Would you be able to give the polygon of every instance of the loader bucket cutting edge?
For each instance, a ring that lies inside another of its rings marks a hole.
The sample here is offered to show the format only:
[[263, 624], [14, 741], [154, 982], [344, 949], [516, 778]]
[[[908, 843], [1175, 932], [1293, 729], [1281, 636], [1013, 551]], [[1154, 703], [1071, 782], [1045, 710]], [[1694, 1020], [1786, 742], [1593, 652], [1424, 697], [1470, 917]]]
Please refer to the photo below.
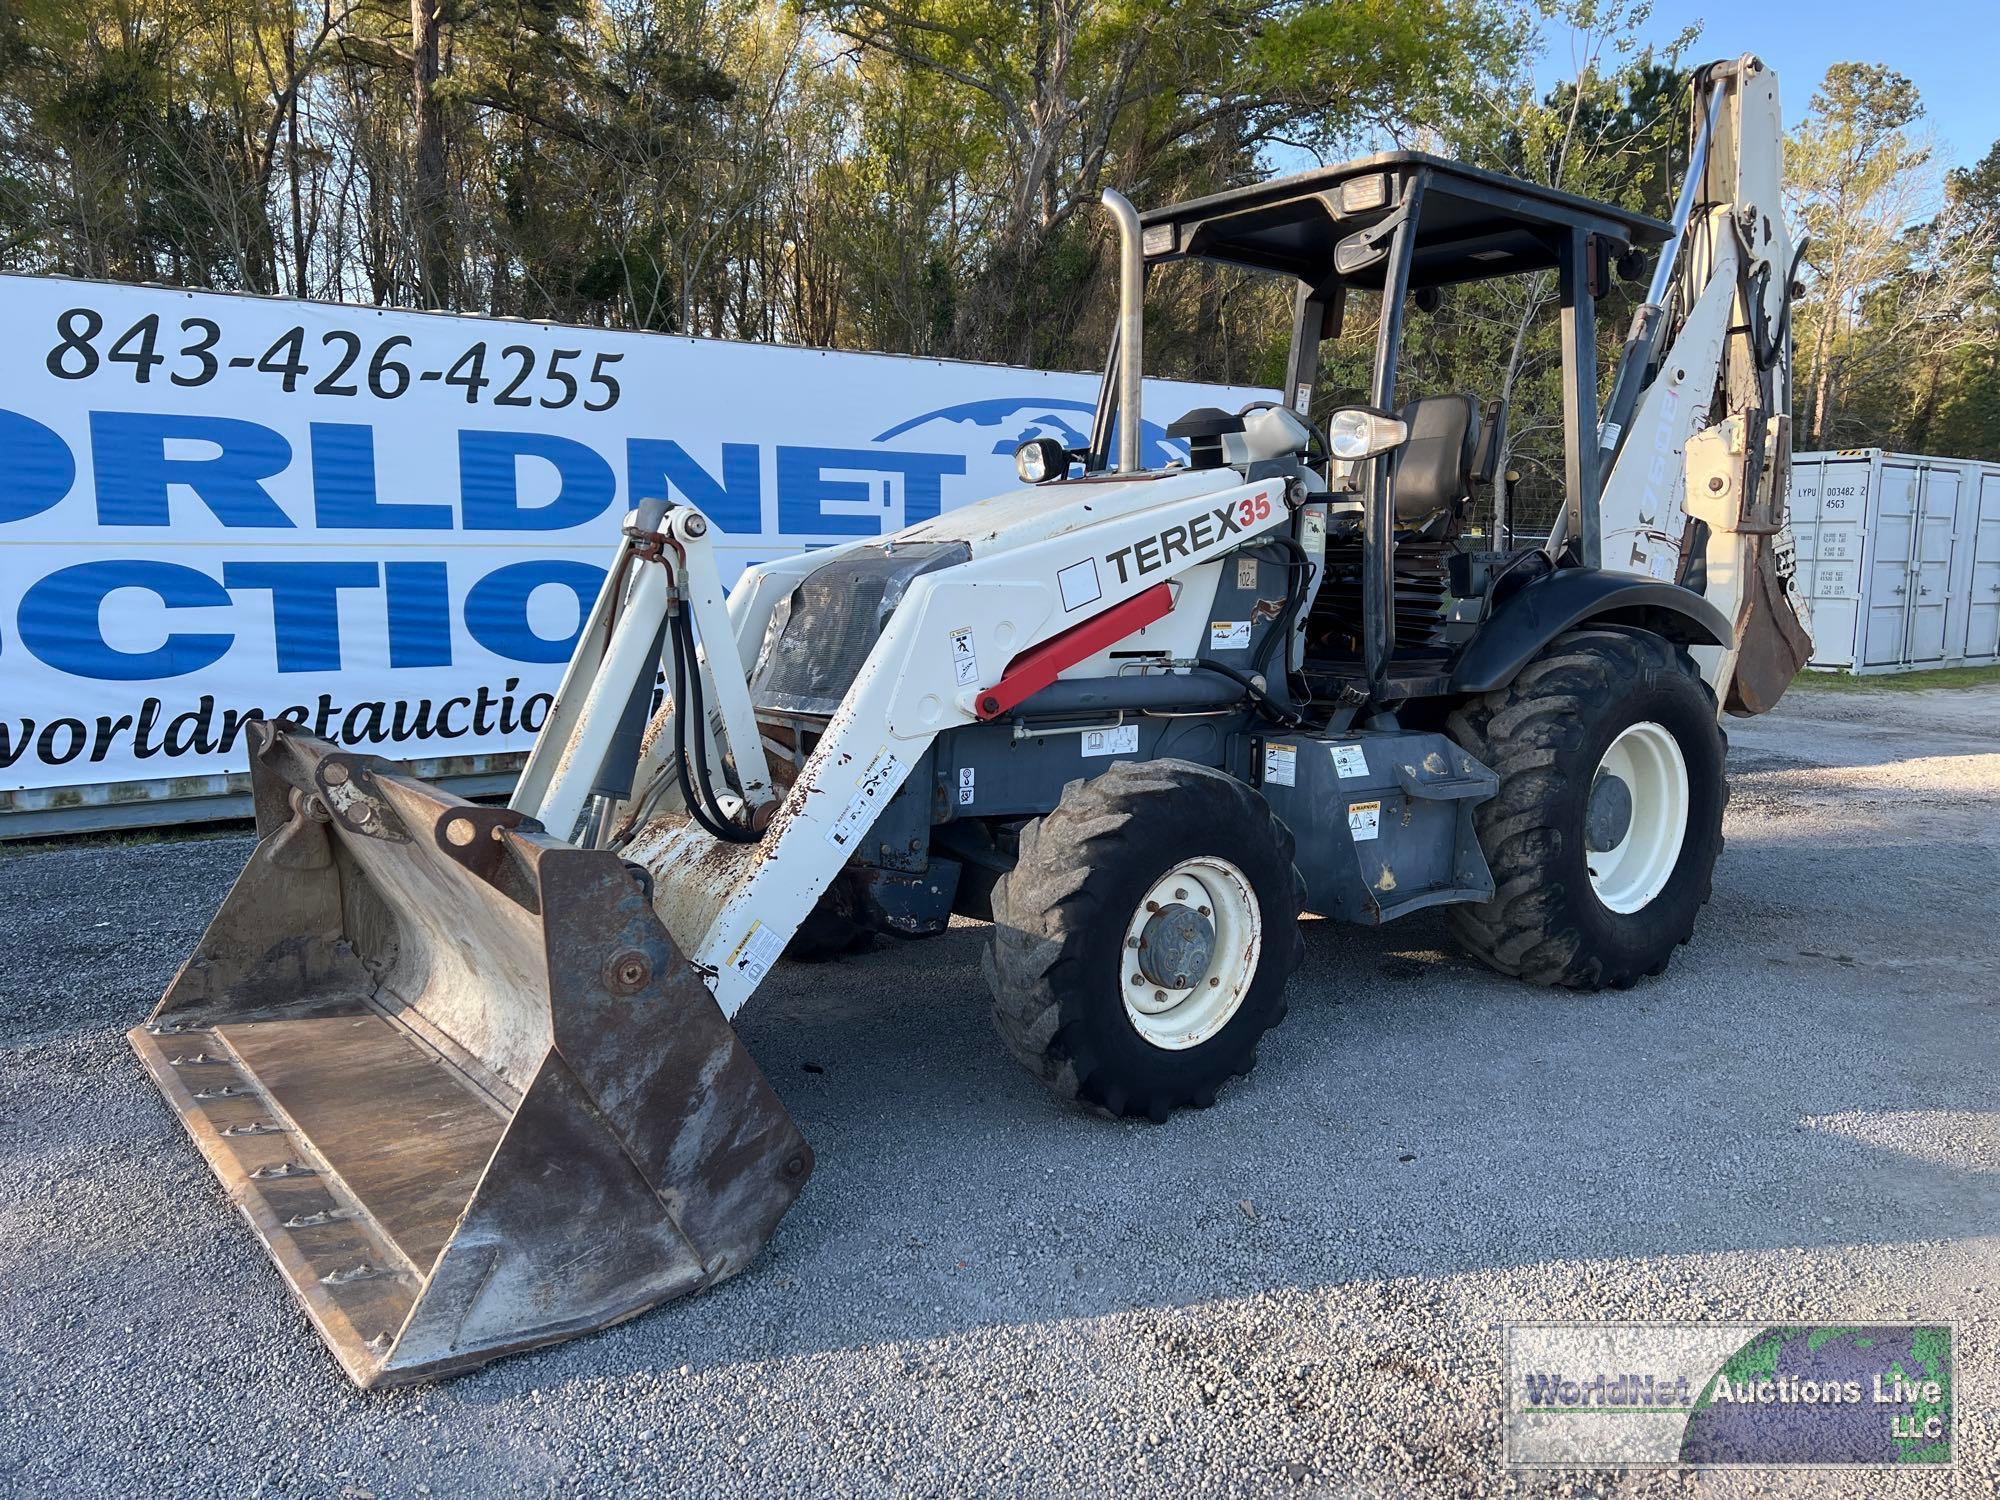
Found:
[[252, 726], [252, 772], [260, 840], [232, 890], [146, 1024], [128, 1034], [133, 1047], [351, 1380], [363, 1388], [429, 1378], [609, 1325], [741, 1270], [763, 1245], [812, 1172], [812, 1151], [616, 854], [568, 846], [513, 812], [470, 804], [324, 741], [259, 722]]

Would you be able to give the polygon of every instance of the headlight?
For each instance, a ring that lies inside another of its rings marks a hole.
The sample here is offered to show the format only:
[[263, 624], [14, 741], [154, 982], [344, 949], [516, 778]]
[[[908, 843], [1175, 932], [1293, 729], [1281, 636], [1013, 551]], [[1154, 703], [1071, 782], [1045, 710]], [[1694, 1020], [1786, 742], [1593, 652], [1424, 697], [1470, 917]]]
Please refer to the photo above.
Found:
[[1355, 461], [1375, 457], [1401, 446], [1408, 438], [1407, 424], [1397, 418], [1362, 407], [1343, 407], [1333, 413], [1326, 426], [1327, 443], [1334, 457], [1346, 461]]
[[1349, 179], [1339, 184], [1339, 211], [1344, 215], [1356, 215], [1386, 207], [1390, 200], [1389, 179], [1386, 174], [1377, 173]]
[[1070, 463], [1070, 455], [1059, 441], [1049, 438], [1038, 438], [1022, 444], [1015, 452], [1017, 474], [1024, 483], [1034, 485], [1066, 477]]

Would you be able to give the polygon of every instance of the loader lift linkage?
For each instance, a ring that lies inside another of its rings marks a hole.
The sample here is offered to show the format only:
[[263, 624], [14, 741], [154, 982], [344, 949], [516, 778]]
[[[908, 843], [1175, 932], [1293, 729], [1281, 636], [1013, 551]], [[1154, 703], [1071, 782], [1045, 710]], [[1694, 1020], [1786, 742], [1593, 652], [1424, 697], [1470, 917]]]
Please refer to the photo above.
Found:
[[[1024, 486], [886, 536], [753, 566], [725, 591], [709, 520], [691, 505], [636, 496], [606, 581], [509, 808], [478, 807], [280, 723], [253, 726], [251, 763], [260, 840], [245, 871], [132, 1045], [351, 1379], [363, 1387], [427, 1378], [605, 1325], [743, 1269], [810, 1176], [812, 1153], [729, 1022], [783, 952], [806, 958], [943, 930], [955, 913], [991, 922], [983, 964], [1001, 1041], [1052, 1090], [1102, 1114], [1153, 1117], [1212, 1103], [1283, 1014], [1304, 911], [1372, 925], [1444, 905], [1463, 944], [1494, 969], [1538, 983], [1619, 988], [1663, 971], [1707, 899], [1726, 793], [1719, 714], [1768, 709], [1806, 657], [1784, 528], [1792, 249], [1782, 218], [1776, 77], [1749, 57], [1695, 75], [1689, 176], [1671, 224], [1423, 154], [1397, 151], [1143, 213], [1107, 191], [1121, 252], [1119, 324], [1088, 446], [1031, 440], [1016, 455]], [[1566, 505], [1546, 544], [1481, 546], [1464, 523], [1501, 450], [1505, 405], [1455, 393], [1396, 404], [1405, 312], [1467, 282], [1548, 271], [1560, 286]], [[1144, 289], [1149, 267], [1191, 257], [1285, 278], [1296, 301], [1283, 401], [1187, 413], [1168, 429], [1187, 459], [1148, 471], [1140, 461]], [[1319, 353], [1358, 290], [1380, 296], [1371, 399], [1310, 421]], [[1658, 262], [1600, 413], [1594, 306], [1611, 273]]]

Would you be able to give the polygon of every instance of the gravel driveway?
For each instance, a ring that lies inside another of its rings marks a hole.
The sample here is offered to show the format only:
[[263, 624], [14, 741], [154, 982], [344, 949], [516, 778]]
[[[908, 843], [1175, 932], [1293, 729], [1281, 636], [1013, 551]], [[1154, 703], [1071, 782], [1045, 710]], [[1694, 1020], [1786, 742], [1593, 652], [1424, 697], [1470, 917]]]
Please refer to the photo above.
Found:
[[[375, 1496], [686, 1492], [1222, 1494], [1753, 1493], [1753, 1482], [1726, 1475], [1507, 1475], [1499, 1459], [1497, 1324], [1517, 1319], [1955, 1320], [1961, 1492], [1992, 1495], [2000, 1476], [1990, 1312], [2000, 1281], [2000, 687], [1939, 694], [1795, 694], [1774, 717], [1732, 727], [1735, 795], [1711, 912], [1669, 975], [1620, 996], [1545, 994], [1493, 976], [1453, 953], [1435, 913], [1374, 932], [1315, 922], [1288, 1019], [1217, 1107], [1158, 1126], [1110, 1123], [1063, 1109], [1005, 1057], [987, 1022], [974, 926], [829, 967], [781, 966], [739, 1026], [819, 1154], [819, 1171], [759, 1266], [708, 1295], [436, 1387], [360, 1396], [348, 1388], [127, 1050], [120, 1033], [148, 1010], [243, 861], [246, 836], [0, 852], [0, 1486], [0, 1493]], [[1764, 1477], [1762, 1494], [1937, 1495], [1952, 1479], [1822, 1473]]]

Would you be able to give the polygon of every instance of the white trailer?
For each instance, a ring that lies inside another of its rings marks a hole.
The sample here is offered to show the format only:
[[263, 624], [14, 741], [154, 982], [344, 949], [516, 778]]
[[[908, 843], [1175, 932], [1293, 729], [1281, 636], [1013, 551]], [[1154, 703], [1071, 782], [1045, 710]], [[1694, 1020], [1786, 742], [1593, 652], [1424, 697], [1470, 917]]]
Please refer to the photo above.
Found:
[[2000, 662], [2000, 463], [1862, 449], [1795, 455], [1790, 490], [1790, 521], [1796, 538], [1800, 593], [1810, 601], [1814, 669], [1882, 673]]

